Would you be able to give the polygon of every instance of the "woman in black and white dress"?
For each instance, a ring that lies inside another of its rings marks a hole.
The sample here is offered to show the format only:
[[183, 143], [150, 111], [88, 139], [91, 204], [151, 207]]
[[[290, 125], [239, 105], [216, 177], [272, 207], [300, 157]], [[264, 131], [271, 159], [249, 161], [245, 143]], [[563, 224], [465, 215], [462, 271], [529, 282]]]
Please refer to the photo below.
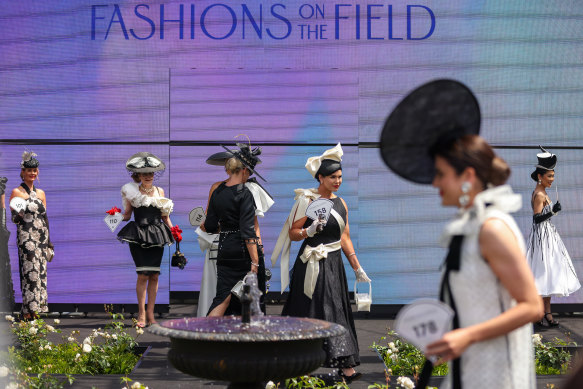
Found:
[[556, 154], [550, 153], [541, 147], [542, 153], [537, 154], [538, 163], [535, 171], [530, 175], [537, 183], [531, 199], [531, 204], [533, 211], [533, 223], [527, 246], [527, 258], [533, 273], [538, 292], [542, 297], [545, 313], [540, 325], [545, 320], [549, 326], [558, 326], [558, 321], [554, 320], [551, 311], [551, 296], [565, 297], [571, 294], [580, 288], [580, 284], [569, 254], [556, 228], [550, 219], [563, 209], [558, 201], [554, 205], [545, 190], [551, 187], [555, 179], [555, 167], [557, 160]]
[[10, 202], [17, 201], [24, 201], [24, 207], [18, 212], [12, 207], [12, 220], [17, 226], [17, 237], [19, 260], [20, 279], [22, 295], [22, 314], [24, 319], [30, 319], [36, 317], [38, 313], [48, 313], [47, 275], [47, 262], [51, 260], [54, 253], [52, 244], [50, 240], [45, 192], [35, 186], [34, 181], [38, 179], [39, 171], [39, 161], [35, 158], [37, 154], [30, 152], [25, 152], [22, 157], [21, 166], [21, 175], [22, 183], [12, 191]]
[[152, 153], [140, 152], [130, 157], [126, 164], [127, 170], [131, 172], [133, 181], [124, 185], [121, 190], [122, 198], [124, 207], [123, 220], [128, 221], [134, 213], [134, 220], [125, 225], [117, 235], [119, 241], [129, 243], [131, 254], [135, 264], [138, 277], [136, 287], [138, 303], [138, 320], [137, 325], [141, 327], [155, 323], [154, 312], [161, 262], [165, 246], [174, 243], [172, 227], [172, 223], [169, 216], [173, 209], [173, 201], [165, 197], [163, 189], [153, 185], [155, 174], [161, 174], [165, 169], [164, 163]]
[[[289, 294], [281, 315], [315, 318], [343, 325], [347, 330], [346, 335], [327, 339], [324, 345], [326, 356], [325, 367], [339, 368], [338, 373], [348, 383], [362, 376], [353, 369], [360, 364], [357, 336], [352, 313], [346, 275], [340, 251], [343, 251], [355, 273], [358, 282], [371, 282], [360, 265], [350, 237], [347, 206], [344, 200], [335, 194], [342, 183], [342, 172], [341, 159], [343, 152], [340, 144], [325, 152], [320, 156], [309, 158], [305, 167], [319, 183], [318, 189], [295, 189], [296, 202], [279, 236], [272, 257], [272, 265], [282, 252], [281, 264], [282, 292], [287, 286], [289, 263], [289, 249], [291, 241], [303, 241], [292, 270]], [[309, 219], [305, 214], [310, 203], [318, 199], [330, 199], [334, 204], [327, 222]]]

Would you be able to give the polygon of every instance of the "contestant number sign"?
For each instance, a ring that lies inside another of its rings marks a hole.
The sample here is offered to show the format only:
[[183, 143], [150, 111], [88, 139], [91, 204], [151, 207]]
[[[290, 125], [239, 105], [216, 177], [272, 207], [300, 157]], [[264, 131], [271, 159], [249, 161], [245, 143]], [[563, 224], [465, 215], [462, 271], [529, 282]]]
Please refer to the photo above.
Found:
[[432, 299], [419, 299], [401, 309], [397, 316], [395, 326], [395, 331], [402, 337], [417, 347], [425, 353], [426, 346], [440, 339], [449, 330], [454, 313], [450, 307], [442, 302]]
[[328, 199], [317, 199], [308, 206], [306, 210], [306, 216], [313, 220], [323, 219], [327, 221], [330, 215], [333, 206], [333, 202]]
[[25, 210], [27, 205], [25, 200], [23, 198], [19, 197], [14, 197], [10, 202], [10, 208], [11, 208], [18, 213], [26, 211]]
[[123, 218], [122, 214], [118, 212], [114, 213], [116, 214], [111, 215], [107, 215], [104, 220], [106, 224], [110, 229], [112, 233], [115, 231], [121, 222]]
[[204, 223], [206, 217], [204, 211], [205, 210], [201, 207], [197, 207], [190, 211], [189, 216], [189, 220], [191, 225], [194, 226], [199, 226]]

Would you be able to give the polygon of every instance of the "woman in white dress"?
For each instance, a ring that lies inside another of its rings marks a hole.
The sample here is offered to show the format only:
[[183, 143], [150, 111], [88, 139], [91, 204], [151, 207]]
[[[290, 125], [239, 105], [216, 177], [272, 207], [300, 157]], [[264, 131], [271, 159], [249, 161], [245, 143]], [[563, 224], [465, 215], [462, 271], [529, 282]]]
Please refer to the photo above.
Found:
[[[467, 87], [453, 80], [437, 80], [422, 86], [405, 98], [387, 119], [381, 139], [381, 148], [384, 161], [395, 173], [414, 182], [430, 184], [439, 189], [442, 205], [460, 208], [457, 217], [446, 226], [441, 243], [449, 246], [441, 287], [441, 299], [454, 309], [453, 328], [439, 340], [427, 346], [425, 355], [450, 362], [450, 372], [443, 386], [447, 388], [535, 388], [534, 362], [531, 322], [540, 318], [543, 314], [542, 303], [538, 297], [532, 274], [526, 263], [524, 241], [510, 213], [521, 208], [521, 197], [513, 193], [511, 187], [504, 185], [510, 173], [508, 165], [497, 156], [485, 140], [478, 136], [480, 121], [479, 107], [475, 98]], [[427, 374], [432, 370], [425, 367], [417, 387], [425, 387]]]
[[[555, 227], [550, 219], [562, 209], [561, 205], [558, 200], [554, 205], [545, 191], [551, 187], [554, 181], [555, 175], [554, 169], [557, 161], [556, 155], [549, 152], [539, 146], [543, 152], [537, 154], [538, 162], [536, 169], [530, 176], [537, 184], [531, 198], [531, 205], [534, 213], [532, 229], [528, 241], [527, 256], [529, 264], [533, 272], [538, 293], [542, 296], [544, 307], [544, 318], [549, 326], [558, 326], [558, 321], [554, 320], [551, 313], [551, 296], [565, 297], [571, 294], [581, 287], [570, 257]], [[540, 325], [544, 324], [541, 319]]]

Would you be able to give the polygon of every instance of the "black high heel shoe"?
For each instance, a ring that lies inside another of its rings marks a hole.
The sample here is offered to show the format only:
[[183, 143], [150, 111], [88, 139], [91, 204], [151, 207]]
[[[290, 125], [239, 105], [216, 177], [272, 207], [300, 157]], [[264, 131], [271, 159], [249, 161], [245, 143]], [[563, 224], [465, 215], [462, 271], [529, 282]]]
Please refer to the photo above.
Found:
[[342, 369], [338, 369], [338, 375], [348, 384], [349, 384], [353, 381], [358, 379], [362, 377], [362, 373], [358, 372], [356, 372], [353, 374], [349, 376], [345, 375]]
[[[547, 315], [551, 315], [552, 318], [552, 316], [551, 312], [547, 312], [549, 313], [545, 313], [543, 318], [547, 323], [549, 327], [555, 327], [559, 325], [559, 322], [553, 319], [549, 320], [547, 316]], [[541, 323], [542, 325], [542, 321], [541, 319]]]

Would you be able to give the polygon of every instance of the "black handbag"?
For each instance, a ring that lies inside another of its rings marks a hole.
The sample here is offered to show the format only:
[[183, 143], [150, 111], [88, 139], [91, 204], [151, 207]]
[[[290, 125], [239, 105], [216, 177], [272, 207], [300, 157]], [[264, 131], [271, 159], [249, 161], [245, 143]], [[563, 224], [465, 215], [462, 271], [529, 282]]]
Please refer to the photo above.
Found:
[[177, 240], [176, 245], [176, 250], [174, 254], [172, 256], [171, 262], [171, 266], [180, 268], [181, 270], [185, 267], [188, 262], [188, 261], [184, 255], [180, 252], [179, 243]]

